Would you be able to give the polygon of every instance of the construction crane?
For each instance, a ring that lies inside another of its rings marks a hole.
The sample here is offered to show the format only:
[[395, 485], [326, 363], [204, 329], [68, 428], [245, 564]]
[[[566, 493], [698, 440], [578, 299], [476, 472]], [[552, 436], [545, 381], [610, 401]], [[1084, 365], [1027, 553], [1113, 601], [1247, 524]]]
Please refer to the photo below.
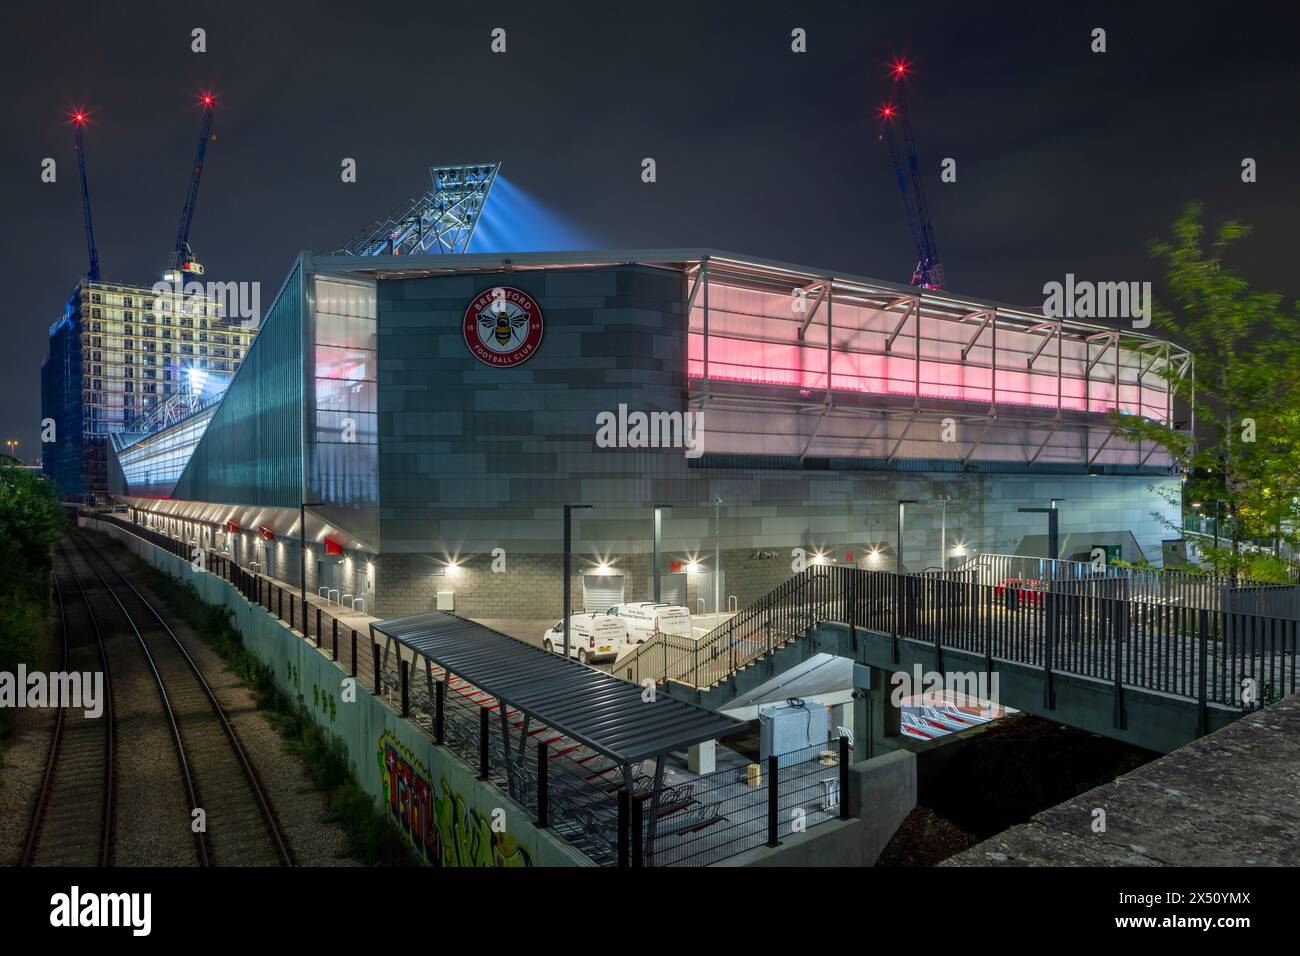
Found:
[[94, 237], [85, 160], [85, 153], [83, 135], [83, 128], [87, 120], [87, 114], [82, 110], [77, 110], [72, 114], [75, 130], [75, 139], [80, 177], [84, 222], [89, 259], [89, 268], [85, 278], [92, 282], [98, 282], [100, 278], [99, 258]]
[[[908, 63], [900, 59], [893, 64], [891, 71], [895, 86], [894, 100], [880, 108], [881, 127], [880, 138], [886, 144], [894, 171], [918, 258], [911, 280], [912, 285], [932, 290], [944, 290], [944, 276], [929, 215], [906, 102], [904, 82], [910, 69]], [[906, 170], [900, 155], [895, 119], [900, 121], [902, 139], [907, 158]]]
[[216, 98], [208, 91], [199, 98], [203, 108], [203, 118], [194, 166], [179, 226], [175, 245], [164, 277], [167, 282], [179, 283], [187, 276], [198, 276], [204, 274], [204, 267], [194, 258], [188, 242], [188, 237], [196, 202], [207, 145], [210, 139]]

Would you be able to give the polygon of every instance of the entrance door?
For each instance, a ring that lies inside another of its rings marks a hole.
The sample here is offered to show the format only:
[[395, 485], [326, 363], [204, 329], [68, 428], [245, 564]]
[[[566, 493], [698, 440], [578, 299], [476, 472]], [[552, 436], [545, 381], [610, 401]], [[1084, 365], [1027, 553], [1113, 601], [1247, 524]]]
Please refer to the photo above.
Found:
[[715, 587], [714, 571], [701, 571], [697, 576], [697, 597], [696, 606], [691, 608], [692, 613], [703, 613], [710, 614], [717, 613], [726, 608], [725, 577], [725, 571]]
[[[662, 603], [686, 607], [688, 596], [687, 585], [687, 574], [683, 572], [660, 574], [660, 599]], [[653, 600], [653, 585], [647, 595], [648, 600]]]
[[317, 560], [317, 584], [318, 594], [320, 588], [335, 589], [340, 587], [337, 581], [337, 563], [332, 561]]

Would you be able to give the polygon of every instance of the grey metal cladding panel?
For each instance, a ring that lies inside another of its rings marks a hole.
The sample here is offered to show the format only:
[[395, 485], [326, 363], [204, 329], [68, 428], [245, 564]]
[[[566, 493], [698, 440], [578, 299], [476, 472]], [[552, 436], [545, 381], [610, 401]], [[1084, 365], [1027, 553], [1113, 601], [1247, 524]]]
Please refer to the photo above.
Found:
[[548, 299], [592, 299], [603, 298], [617, 294], [619, 287], [618, 269], [607, 268], [595, 270], [556, 270], [546, 274], [545, 287], [545, 294]]
[[[682, 411], [686, 340], [682, 331], [679, 277], [633, 266], [602, 269], [473, 277], [475, 291], [503, 284], [519, 287], [538, 298], [547, 321], [541, 346], [534, 358], [514, 369], [493, 369], [478, 363], [465, 347], [458, 325], [469, 296], [438, 313], [380, 313], [381, 334], [389, 322], [401, 322], [401, 333], [384, 335], [379, 349], [380, 407], [383, 446], [415, 444], [425, 455], [416, 460], [439, 490], [433, 506], [428, 491], [416, 492], [400, 481], [412, 459], [380, 454], [381, 500], [399, 513], [410, 507], [445, 509], [483, 500], [483, 488], [475, 488], [454, 464], [456, 453], [491, 442], [491, 471], [529, 504], [569, 499], [579, 489], [582, 476], [614, 476], [630, 467], [634, 474], [685, 474], [684, 460], [677, 456], [666, 462], [661, 452], [595, 457], [596, 413], [615, 410], [621, 403], [642, 411]], [[540, 483], [543, 472], [552, 478], [556, 467], [566, 468], [569, 481]], [[445, 409], [461, 414], [454, 427], [435, 419]], [[616, 292], [630, 303], [606, 312], [610, 292]], [[600, 489], [602, 500], [630, 490], [611, 486]], [[416, 280], [433, 290], [448, 277]], [[446, 445], [433, 449], [421, 439], [444, 438]], [[621, 284], [621, 274], [635, 271], [637, 277]], [[446, 300], [430, 298], [424, 301], [443, 306]]]
[[674, 302], [680, 303], [683, 309], [689, 289], [689, 281], [683, 273], [658, 269], [638, 268], [634, 267], [618, 270], [618, 296]]
[[560, 470], [561, 458], [555, 454], [540, 453], [536, 454], [527, 454], [519, 452], [488, 450], [483, 457], [485, 467], [489, 473], [495, 473], [507, 469], [514, 472], [524, 471], [539, 474], [551, 474]]
[[619, 363], [621, 367], [640, 366], [644, 363], [659, 362], [653, 356], [653, 347], [656, 336], [652, 332], [620, 330], [618, 331], [598, 331], [582, 335], [579, 340], [580, 354], [584, 356], [612, 356], [625, 360]]
[[392, 284], [399, 288], [401, 297], [408, 300], [455, 299], [468, 300], [476, 294], [476, 278], [471, 276], [442, 276], [433, 278], [411, 279], [380, 283], [381, 287]]
[[602, 303], [594, 319], [595, 325], [611, 331], [636, 330], [670, 337], [678, 334], [685, 327], [681, 316], [671, 313], [671, 304], [655, 300], [610, 299]]

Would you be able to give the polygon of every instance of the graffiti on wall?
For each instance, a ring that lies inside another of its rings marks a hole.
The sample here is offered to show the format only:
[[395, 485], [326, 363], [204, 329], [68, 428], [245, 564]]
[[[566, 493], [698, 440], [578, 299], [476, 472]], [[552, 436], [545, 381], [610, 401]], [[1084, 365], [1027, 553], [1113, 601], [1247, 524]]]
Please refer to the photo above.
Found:
[[527, 867], [532, 865], [528, 852], [503, 827], [504, 818], [495, 821], [467, 804], [461, 795], [451, 789], [445, 777], [441, 777], [436, 792], [427, 768], [391, 732], [385, 731], [380, 740], [378, 756], [387, 817], [406, 838], [417, 855], [427, 865], [454, 867]]

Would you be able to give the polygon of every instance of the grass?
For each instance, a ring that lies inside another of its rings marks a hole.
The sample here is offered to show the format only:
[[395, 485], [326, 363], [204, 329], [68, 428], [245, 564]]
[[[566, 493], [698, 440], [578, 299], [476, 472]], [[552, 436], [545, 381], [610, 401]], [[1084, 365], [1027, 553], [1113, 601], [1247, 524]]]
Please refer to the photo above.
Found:
[[414, 860], [406, 844], [386, 819], [373, 798], [361, 788], [351, 776], [343, 742], [320, 727], [302, 705], [279, 692], [271, 671], [246, 647], [224, 608], [206, 603], [191, 584], [184, 583], [153, 568], [107, 535], [92, 532], [155, 593], [178, 618], [221, 657], [227, 666], [253, 693], [258, 707], [281, 737], [286, 751], [301, 758], [312, 781], [325, 795], [330, 811], [330, 821], [338, 823], [345, 833], [347, 855], [368, 865], [393, 866], [413, 865]]

